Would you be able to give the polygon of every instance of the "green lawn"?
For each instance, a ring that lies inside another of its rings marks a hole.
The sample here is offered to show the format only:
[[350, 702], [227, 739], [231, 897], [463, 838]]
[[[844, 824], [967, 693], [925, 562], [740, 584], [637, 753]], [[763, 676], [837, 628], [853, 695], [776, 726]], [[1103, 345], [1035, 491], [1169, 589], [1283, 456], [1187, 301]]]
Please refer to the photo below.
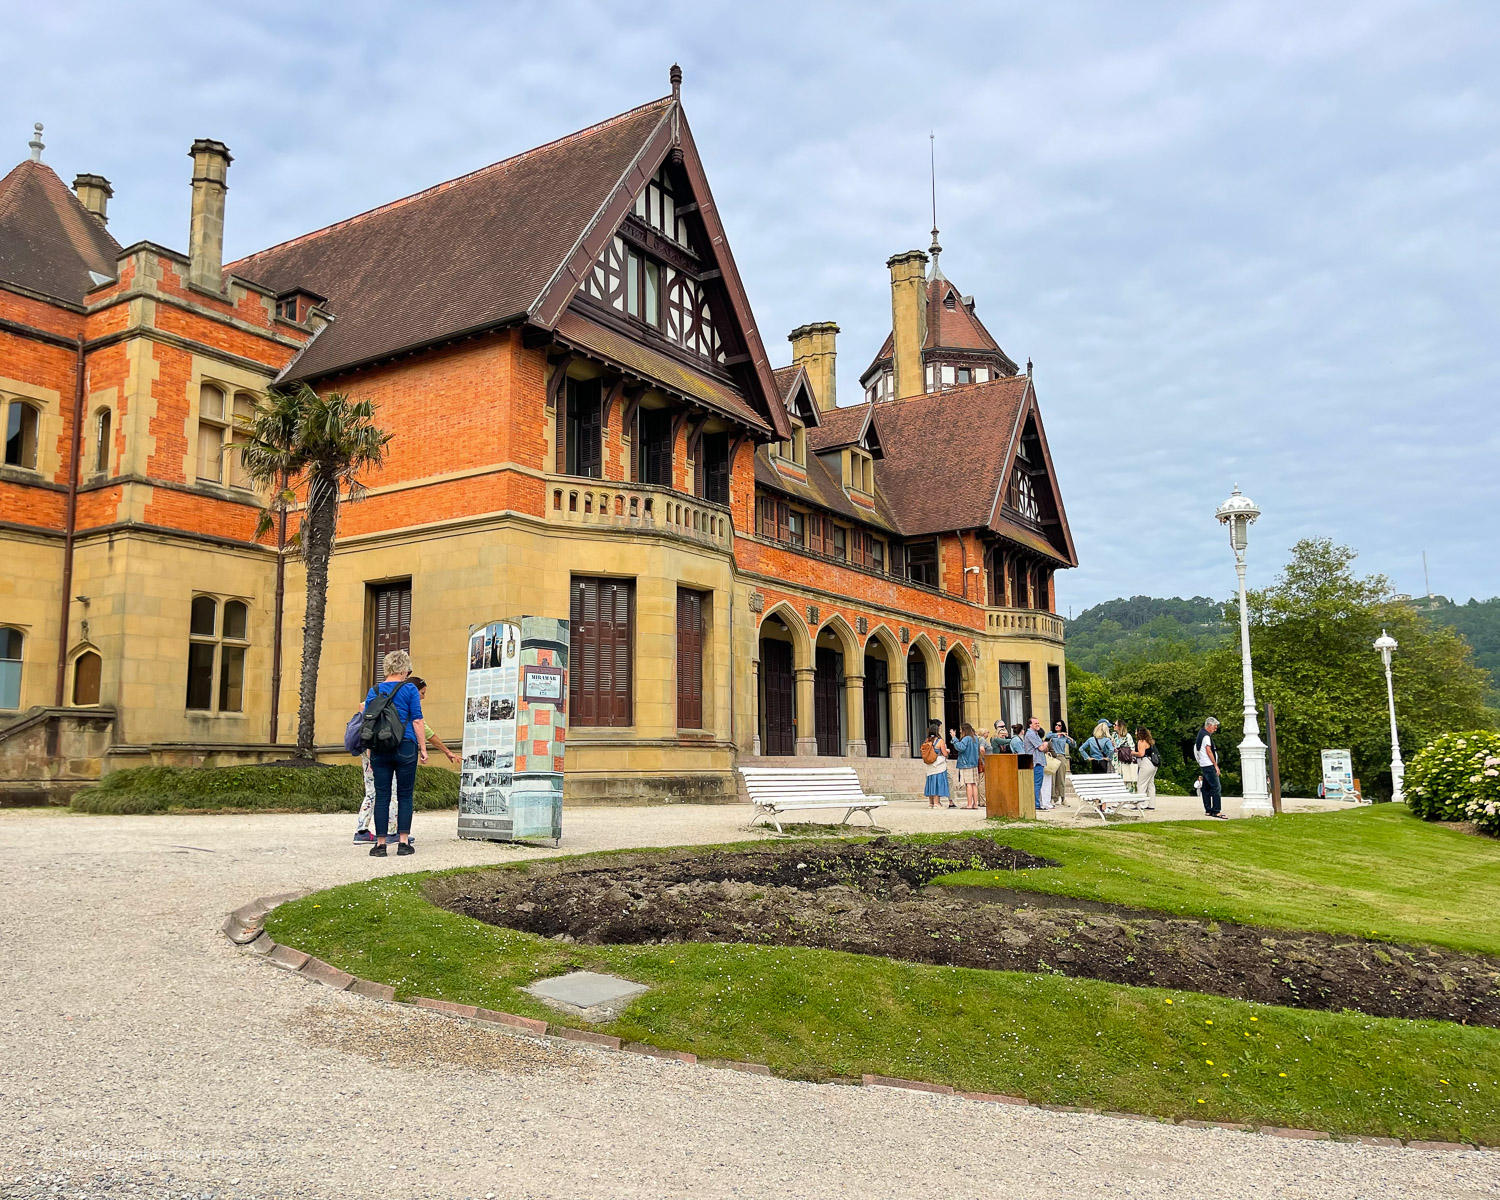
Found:
[[[711, 1058], [762, 1061], [787, 1078], [822, 1079], [884, 1074], [952, 1084], [957, 1089], [1023, 1095], [1035, 1101], [1183, 1117], [1500, 1144], [1500, 1030], [1278, 1008], [1161, 989], [1132, 988], [1059, 976], [932, 967], [822, 950], [710, 944], [641, 947], [564, 945], [473, 921], [427, 904], [415, 875], [338, 887], [279, 908], [268, 919], [270, 935], [363, 977], [391, 984], [400, 996], [427, 995], [556, 1021], [557, 1017], [518, 989], [537, 978], [582, 968], [619, 973], [652, 985], [607, 1032]], [[1004, 875], [1000, 883], [1058, 891], [1218, 916], [1486, 948], [1495, 943], [1475, 905], [1494, 913], [1496, 865], [1500, 846], [1418, 823], [1403, 812], [1387, 810], [1207, 826], [1196, 823], [1079, 833], [1010, 826], [988, 830], [999, 839], [1062, 859], [1063, 869]], [[992, 872], [962, 878], [992, 884]]]
[[965, 871], [937, 882], [1025, 889], [1233, 921], [1435, 944], [1500, 956], [1500, 842], [1417, 820], [1401, 805], [1379, 805], [1337, 813], [1285, 815], [1273, 820], [1196, 821], [1126, 824], [1098, 830], [1057, 829], [1010, 823], [990, 833], [998, 841], [1063, 862], [1062, 868], [1015, 872]]

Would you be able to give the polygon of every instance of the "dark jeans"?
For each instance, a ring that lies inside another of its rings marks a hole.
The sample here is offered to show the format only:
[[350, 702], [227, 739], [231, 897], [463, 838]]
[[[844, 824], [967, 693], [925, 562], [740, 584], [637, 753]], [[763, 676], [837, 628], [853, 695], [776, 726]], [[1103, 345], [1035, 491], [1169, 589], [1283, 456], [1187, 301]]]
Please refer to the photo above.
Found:
[[1217, 767], [1209, 766], [1202, 766], [1201, 771], [1203, 781], [1202, 800], [1206, 815], [1215, 815], [1220, 814], [1222, 803], [1222, 789], [1220, 775]]
[[387, 754], [371, 752], [371, 763], [376, 797], [374, 814], [375, 831], [378, 839], [386, 838], [393, 777], [395, 782], [398, 810], [397, 816], [398, 834], [410, 834], [413, 814], [413, 797], [418, 761], [418, 750], [415, 740], [404, 740], [396, 752]]
[[1109, 764], [1108, 760], [1100, 759], [1088, 760], [1090, 772], [1094, 774], [1108, 773]]

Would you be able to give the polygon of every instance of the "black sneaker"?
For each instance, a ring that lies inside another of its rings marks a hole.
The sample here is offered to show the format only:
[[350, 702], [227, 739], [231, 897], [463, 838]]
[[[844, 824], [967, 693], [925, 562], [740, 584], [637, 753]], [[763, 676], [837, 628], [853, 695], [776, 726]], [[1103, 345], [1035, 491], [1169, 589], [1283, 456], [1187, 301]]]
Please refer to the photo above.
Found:
[[415, 846], [409, 842], [398, 844], [397, 856], [407, 856], [415, 853]]
[[369, 855], [373, 857], [384, 857], [388, 856], [387, 847], [385, 844], [376, 844], [369, 850]]

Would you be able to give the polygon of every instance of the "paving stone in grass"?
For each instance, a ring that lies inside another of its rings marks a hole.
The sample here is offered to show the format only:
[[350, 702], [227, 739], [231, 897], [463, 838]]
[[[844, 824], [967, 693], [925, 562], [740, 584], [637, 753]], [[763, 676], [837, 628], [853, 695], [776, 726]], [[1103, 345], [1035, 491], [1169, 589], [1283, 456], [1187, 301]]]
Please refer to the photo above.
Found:
[[543, 1002], [562, 1011], [577, 1014], [594, 1021], [613, 1019], [630, 1000], [648, 990], [647, 986], [621, 977], [587, 971], [576, 971], [564, 975], [538, 981], [523, 989]]

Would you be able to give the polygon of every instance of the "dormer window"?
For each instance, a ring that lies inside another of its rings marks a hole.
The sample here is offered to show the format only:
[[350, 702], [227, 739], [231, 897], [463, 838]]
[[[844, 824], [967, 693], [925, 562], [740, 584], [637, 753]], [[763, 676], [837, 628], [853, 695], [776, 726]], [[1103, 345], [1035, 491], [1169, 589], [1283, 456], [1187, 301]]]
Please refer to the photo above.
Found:
[[957, 306], [955, 294], [950, 291], [945, 297], [943, 301], [945, 309], [949, 311], [955, 311]]
[[1036, 523], [1040, 523], [1040, 508], [1029, 472], [1018, 466], [1013, 473], [1010, 498], [1011, 505], [1021, 517]]

